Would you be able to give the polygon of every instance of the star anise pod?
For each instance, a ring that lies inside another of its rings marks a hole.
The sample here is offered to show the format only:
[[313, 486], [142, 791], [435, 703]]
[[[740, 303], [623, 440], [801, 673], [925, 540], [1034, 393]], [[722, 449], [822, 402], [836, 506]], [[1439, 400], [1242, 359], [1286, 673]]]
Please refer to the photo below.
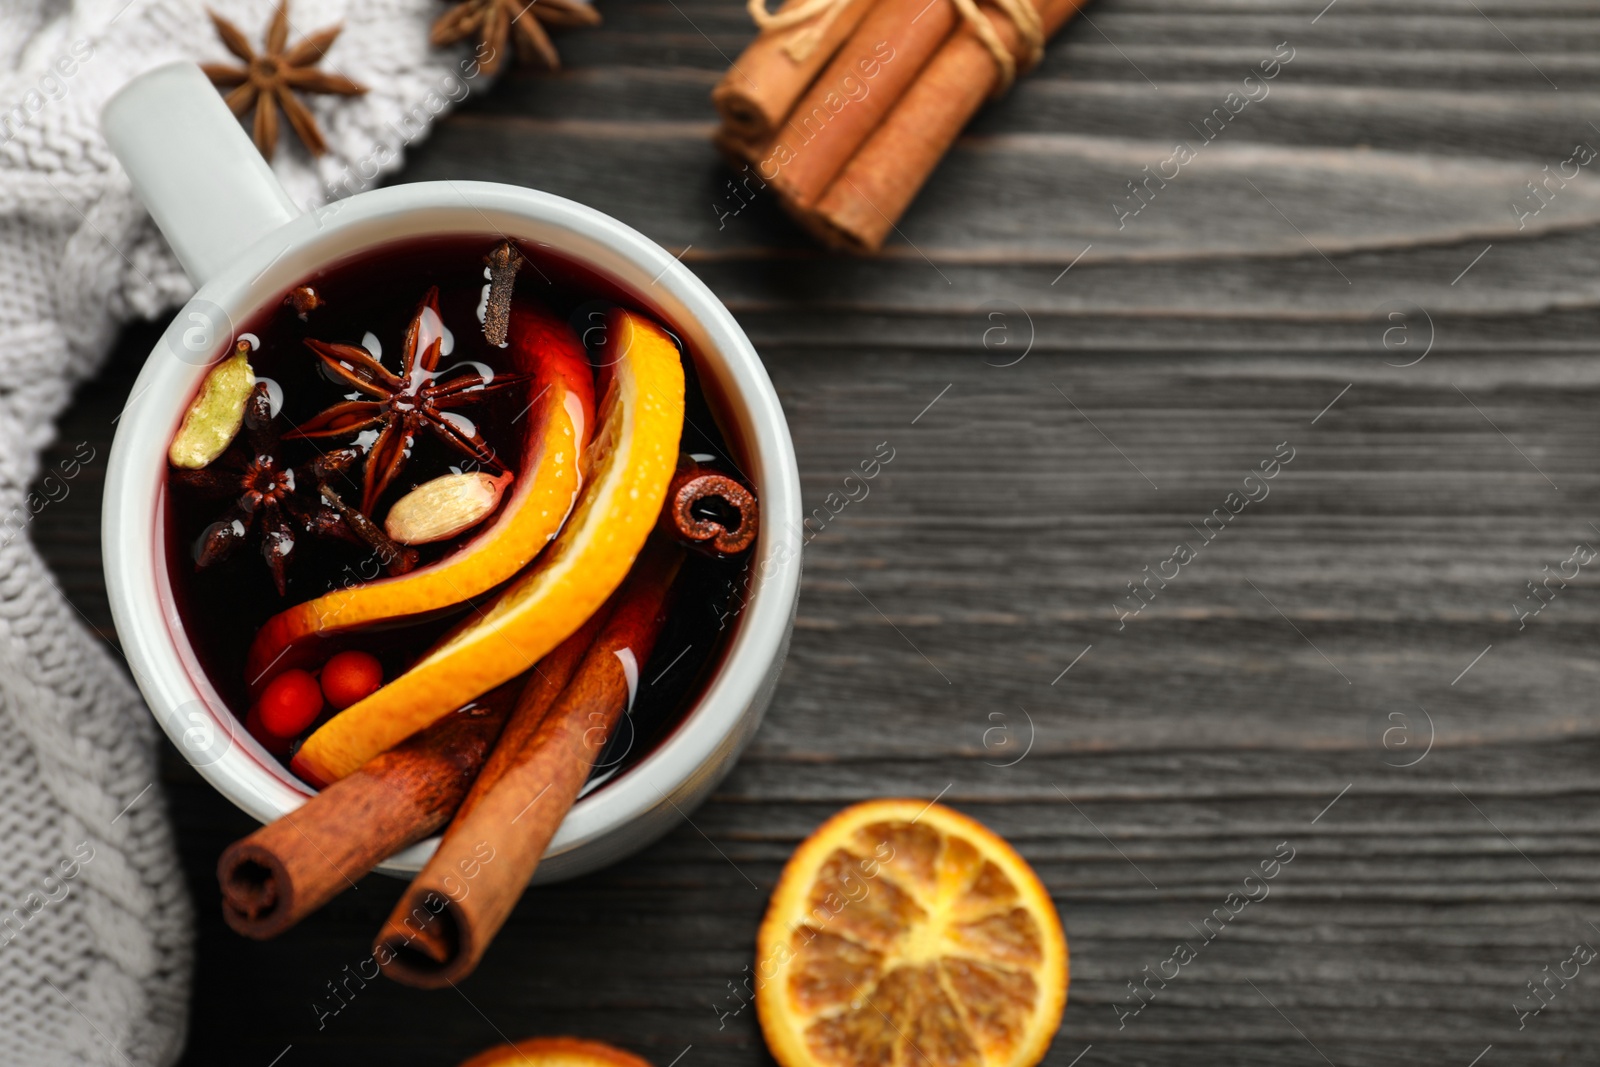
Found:
[[408, 328], [404, 341], [401, 373], [395, 374], [362, 347], [307, 339], [305, 344], [319, 357], [330, 377], [354, 388], [361, 396], [335, 404], [295, 429], [288, 436], [294, 439], [319, 439], [357, 436], [356, 445], [366, 452], [362, 512], [370, 516], [386, 489], [392, 484], [407, 462], [419, 433], [426, 430], [452, 450], [493, 472], [503, 469], [492, 448], [470, 420], [453, 412], [503, 389], [528, 381], [527, 375], [491, 372], [483, 364], [467, 363], [441, 371], [437, 368], [448, 336], [439, 314], [436, 286], [425, 294]]
[[202, 533], [195, 546], [196, 569], [204, 569], [224, 560], [254, 534], [280, 595], [286, 594], [287, 567], [295, 555], [297, 539], [303, 534], [367, 544], [379, 551], [388, 573], [402, 573], [416, 564], [416, 552], [393, 544], [378, 531], [386, 544], [375, 542], [370, 531], [359, 528], [327, 500], [327, 483], [347, 470], [360, 456], [360, 449], [348, 446], [322, 455], [307, 464], [291, 467], [282, 462], [266, 384], [257, 382], [247, 402], [243, 422], [243, 442], [236, 442], [220, 460], [199, 470], [173, 469], [170, 477], [179, 488], [233, 504]]
[[289, 31], [288, 0], [281, 1], [267, 30], [263, 53], [256, 53], [242, 32], [226, 18], [207, 10], [225, 47], [245, 64], [242, 68], [221, 64], [201, 64], [206, 75], [218, 87], [233, 87], [224, 99], [234, 113], [241, 116], [254, 103], [253, 137], [264, 158], [271, 160], [278, 138], [278, 110], [281, 106], [291, 128], [313, 155], [324, 155], [328, 149], [316, 121], [294, 91], [360, 96], [369, 90], [345, 76], [314, 69], [343, 28], [338, 24], [316, 31], [285, 52]]
[[[430, 43], [435, 47], [443, 47], [477, 34], [481, 43], [478, 60], [482, 74], [494, 74], [499, 68], [509, 37], [513, 36], [519, 60], [525, 63], [540, 62], [550, 71], [560, 70], [560, 58], [544, 27], [564, 28], [599, 25], [601, 19], [592, 5], [581, 0], [460, 0], [434, 23], [430, 33]], [[485, 47], [489, 55], [481, 55]]]

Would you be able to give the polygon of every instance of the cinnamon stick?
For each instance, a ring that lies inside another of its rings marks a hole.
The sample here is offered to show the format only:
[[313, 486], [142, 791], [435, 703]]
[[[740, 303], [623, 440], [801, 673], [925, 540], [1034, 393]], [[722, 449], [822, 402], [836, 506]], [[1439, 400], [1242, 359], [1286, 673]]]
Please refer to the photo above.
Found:
[[[744, 140], [759, 143], [769, 140], [798, 99], [869, 10], [874, 0], [853, 0], [835, 14], [810, 52], [802, 59], [794, 59], [788, 50], [794, 39], [794, 29], [763, 33], [743, 52], [712, 91], [712, 100], [728, 129]], [[795, 7], [801, 0], [788, 0], [779, 11]]]
[[[621, 717], [631, 706], [640, 676], [664, 620], [667, 594], [684, 556], [681, 549], [652, 538], [625, 583], [608, 604], [608, 615], [569, 683], [497, 780], [474, 793], [446, 834], [434, 856], [404, 894], [374, 943], [374, 957], [388, 976], [404, 984], [432, 989], [458, 981], [472, 972], [520, 896]], [[437, 914], [420, 934], [406, 924], [419, 907]]]
[[743, 552], [753, 544], [759, 530], [759, 513], [753, 492], [741, 482], [702, 464], [682, 461], [670, 484], [664, 506], [658, 521], [657, 530], [686, 548], [717, 557], [731, 556]]
[[879, 0], [787, 117], [771, 143], [760, 152], [757, 173], [793, 205], [811, 207], [849, 161], [956, 27], [959, 16], [950, 0]]
[[521, 680], [513, 680], [369, 761], [352, 774], [321, 791], [296, 810], [227, 847], [217, 864], [225, 921], [234, 931], [257, 940], [280, 934], [372, 870], [380, 861], [442, 827], [463, 799], [506, 720]]
[[[876, 252], [971, 117], [993, 93], [1000, 76], [992, 55], [973, 33], [958, 32], [942, 47], [813, 207], [785, 204], [803, 225], [832, 247], [855, 252]], [[1039, 9], [1045, 37], [1052, 36], [1083, 4], [1086, 0], [1040, 0]], [[1007, 47], [1018, 53], [1019, 35], [1010, 19], [987, 7], [984, 12]]]

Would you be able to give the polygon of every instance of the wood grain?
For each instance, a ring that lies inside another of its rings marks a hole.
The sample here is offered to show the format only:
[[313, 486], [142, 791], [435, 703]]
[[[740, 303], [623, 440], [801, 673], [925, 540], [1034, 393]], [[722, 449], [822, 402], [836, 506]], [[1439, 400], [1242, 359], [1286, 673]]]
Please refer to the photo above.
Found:
[[[653, 849], [594, 877], [530, 892], [473, 978], [436, 994], [350, 979], [401, 886], [371, 877], [277, 943], [250, 944], [222, 928], [210, 871], [219, 849], [249, 826], [171, 754], [167, 785], [199, 914], [201, 955], [188, 1062], [326, 1062], [449, 1063], [502, 1039], [563, 1032], [607, 1039], [679, 1067], [767, 1063], [751, 1010], [733, 1011], [766, 895], [794, 844], [837, 807], [876, 794], [938, 795], [1009, 836], [1037, 867], [1064, 914], [1073, 956], [1072, 997], [1049, 1064], [1388, 1065], [1594, 1062], [1599, 979], [1587, 969], [1519, 1031], [1527, 983], [1600, 936], [1599, 586], [1588, 567], [1520, 631], [1515, 605], [1580, 542], [1598, 543], [1600, 187], [1588, 167], [1518, 232], [1508, 197], [1582, 142], [1600, 145], [1600, 12], [1588, 0], [1337, 0], [1100, 0], [1053, 45], [1043, 66], [979, 118], [876, 261], [823, 256], [761, 199], [718, 223], [726, 176], [709, 144], [709, 88], [751, 35], [740, 3], [606, 1], [604, 28], [565, 36], [562, 75], [517, 74], [450, 117], [413, 156], [407, 179], [481, 178], [535, 185], [613, 212], [683, 256], [733, 309], [766, 358], [797, 440], [806, 506], [826, 508], [846, 472], [887, 440], [896, 458], [810, 542], [790, 667], [755, 746], [710, 802]], [[58, 454], [88, 439], [101, 454], [34, 526], [66, 593], [109, 639], [95, 531], [110, 423], [155, 333], [136, 328], [62, 424]], [[1109, 199], [1283, 40], [1297, 57], [1177, 181], [1120, 232]], [[1283, 441], [1296, 457], [1124, 630], [1113, 607]], [[1284, 840], [1297, 851], [1278, 879], [1126, 1026], [1130, 983], [1158, 965]]]

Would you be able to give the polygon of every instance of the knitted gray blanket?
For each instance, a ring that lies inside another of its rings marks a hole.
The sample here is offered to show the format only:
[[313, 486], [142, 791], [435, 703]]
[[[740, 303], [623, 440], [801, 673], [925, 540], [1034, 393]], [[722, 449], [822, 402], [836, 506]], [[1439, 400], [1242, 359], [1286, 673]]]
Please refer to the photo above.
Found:
[[[82, 445], [59, 471], [42, 472], [39, 457], [75, 387], [98, 370], [124, 321], [164, 316], [193, 292], [99, 136], [99, 112], [106, 99], [132, 76], [172, 60], [228, 61], [199, 0], [6, 0], [0, 7], [0, 707], [0, 1057], [7, 1064], [170, 1064], [182, 1051], [192, 953], [190, 911], [157, 776], [157, 732], [116, 650], [99, 641], [61, 593], [28, 536], [27, 522], [85, 467], [106, 463], [105, 451]], [[459, 75], [462, 53], [429, 51], [426, 28], [441, 9], [436, 0], [297, 0], [290, 11], [292, 42], [335, 21], [346, 27], [323, 64], [372, 88], [356, 99], [310, 98], [331, 152], [314, 161], [285, 132], [273, 166], [296, 201], [309, 207], [373, 184], [445, 107], [482, 88]], [[273, 13], [273, 0], [220, 0], [211, 5], [258, 42]]]

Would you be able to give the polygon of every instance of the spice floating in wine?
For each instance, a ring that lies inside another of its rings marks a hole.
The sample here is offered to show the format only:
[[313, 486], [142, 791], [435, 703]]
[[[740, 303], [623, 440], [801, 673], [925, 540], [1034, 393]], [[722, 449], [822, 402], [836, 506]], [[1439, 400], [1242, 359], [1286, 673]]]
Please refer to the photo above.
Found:
[[[212, 568], [234, 556], [241, 545], [254, 538], [280, 596], [285, 595], [289, 565], [302, 534], [351, 539], [355, 529], [316, 496], [328, 480], [343, 475], [360, 453], [353, 447], [319, 455], [295, 468], [283, 459], [267, 386], [259, 381], [252, 386], [241, 417], [246, 437], [200, 469], [176, 468], [171, 476], [178, 487], [202, 498], [233, 501], [226, 511], [204, 528], [194, 542], [193, 555], [196, 568]], [[204, 391], [189, 413], [197, 416], [213, 402], [209, 391]]]
[[688, 548], [717, 557], [740, 555], [753, 544], [759, 531], [758, 509], [752, 492], [738, 481], [685, 456], [672, 480], [657, 526], [663, 533]]
[[498, 373], [464, 363], [442, 370], [439, 362], [454, 350], [454, 338], [439, 318], [438, 289], [429, 288], [406, 331], [400, 371], [391, 371], [360, 346], [308, 339], [305, 344], [323, 363], [327, 376], [356, 390], [292, 431], [289, 439], [342, 441], [371, 436], [363, 446], [366, 455], [361, 510], [369, 516], [408, 462], [419, 436], [429, 432], [461, 461], [499, 473], [502, 463], [491, 445], [478, 433], [475, 423], [457, 411], [479, 404], [498, 392], [525, 384], [527, 376], [516, 373]]
[[211, 369], [202, 383], [200, 394], [191, 405], [168, 451], [169, 462], [175, 469], [196, 470], [209, 466], [232, 444], [242, 426], [247, 407], [256, 383], [249, 361], [250, 347], [248, 342], [242, 341], [235, 345], [234, 353]]

